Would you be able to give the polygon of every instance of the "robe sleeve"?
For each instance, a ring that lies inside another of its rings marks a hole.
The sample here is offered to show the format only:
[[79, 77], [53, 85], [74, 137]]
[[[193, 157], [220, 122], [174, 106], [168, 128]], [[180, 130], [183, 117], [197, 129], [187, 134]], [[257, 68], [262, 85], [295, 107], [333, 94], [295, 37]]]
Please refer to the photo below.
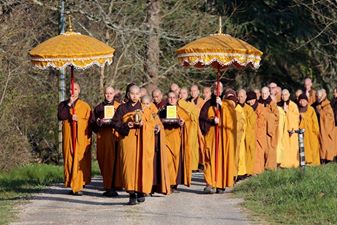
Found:
[[128, 124], [123, 122], [122, 120], [123, 116], [125, 113], [123, 111], [123, 106], [119, 106], [111, 122], [112, 127], [121, 135], [123, 136], [127, 136], [129, 134], [130, 128], [129, 129]]
[[210, 100], [206, 102], [201, 109], [199, 116], [199, 126], [201, 131], [203, 135], [206, 135], [208, 132], [211, 126], [215, 126], [215, 124], [214, 119], [208, 118], [208, 111], [210, 106], [211, 108], [211, 104]]
[[57, 113], [58, 119], [59, 121], [66, 120], [68, 120], [72, 118], [70, 112], [70, 107], [68, 105], [68, 101], [65, 101], [61, 102], [58, 106], [58, 115]]

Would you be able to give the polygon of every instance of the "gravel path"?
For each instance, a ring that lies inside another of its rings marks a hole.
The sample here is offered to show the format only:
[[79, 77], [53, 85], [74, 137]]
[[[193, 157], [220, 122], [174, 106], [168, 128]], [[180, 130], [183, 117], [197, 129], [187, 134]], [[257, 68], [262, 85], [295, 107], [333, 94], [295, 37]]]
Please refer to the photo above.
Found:
[[17, 222], [13, 223], [17, 225], [28, 224], [40, 225], [53, 224], [82, 224], [80, 225], [91, 224], [99, 225], [108, 224], [144, 224], [148, 225], [157, 224], [213, 224], [240, 225], [255, 224], [259, 223], [248, 219], [247, 215], [240, 209], [240, 204], [242, 200], [234, 198], [230, 190], [223, 194], [204, 195], [202, 192], [204, 185], [202, 173], [193, 174], [193, 185], [189, 188], [183, 187], [179, 187], [180, 193], [176, 193], [169, 196], [165, 196], [157, 194], [152, 197], [147, 197], [145, 203], [134, 206], [125, 205], [128, 201], [128, 194], [122, 191], [119, 198], [109, 198], [103, 197], [101, 188], [102, 184], [101, 177], [95, 177], [91, 185], [86, 186], [83, 196], [74, 196], [68, 195], [69, 189], [63, 188], [61, 184], [49, 187], [44, 192], [37, 195], [27, 204], [21, 205], [18, 209], [20, 212]]

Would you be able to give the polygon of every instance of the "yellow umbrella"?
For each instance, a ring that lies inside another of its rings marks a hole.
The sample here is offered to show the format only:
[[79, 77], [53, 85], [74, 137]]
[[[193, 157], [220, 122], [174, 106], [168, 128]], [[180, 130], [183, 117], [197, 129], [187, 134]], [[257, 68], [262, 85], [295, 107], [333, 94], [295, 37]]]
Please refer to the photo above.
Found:
[[[208, 36], [194, 41], [177, 50], [176, 49], [177, 56], [182, 65], [187, 67], [192, 66], [198, 68], [202, 68], [210, 66], [217, 69], [217, 86], [216, 88], [218, 98], [219, 96], [219, 84], [220, 70], [226, 70], [231, 67], [240, 68], [251, 67], [255, 69], [259, 68], [262, 54], [262, 52], [244, 41], [222, 33], [222, 28], [221, 17], [219, 17], [219, 33]], [[219, 133], [218, 126], [216, 126], [215, 133], [216, 137], [215, 154], [215, 181], [217, 181], [218, 171], [218, 153]], [[219, 111], [217, 108], [216, 114], [219, 119]]]
[[[72, 31], [71, 21], [69, 17], [69, 30], [66, 32], [50, 39], [38, 45], [29, 52], [33, 66], [42, 69], [46, 69], [50, 67], [60, 70], [70, 66], [71, 70], [71, 94], [74, 95], [74, 68], [79, 69], [86, 69], [94, 65], [102, 67], [106, 64], [109, 65], [112, 63], [113, 54], [115, 50], [104, 43], [92, 37], [80, 34]], [[72, 136], [73, 150], [75, 153], [77, 131], [76, 130], [76, 123], [74, 120], [72, 124], [73, 134]], [[72, 113], [75, 114], [75, 110], [73, 106]]]
[[227, 34], [218, 33], [194, 41], [177, 50], [177, 56], [182, 65], [187, 66], [193, 66], [198, 68], [202, 68], [208, 66], [218, 69], [226, 69], [230, 67], [242, 68], [249, 66], [256, 69], [258, 68], [261, 60], [262, 52], [249, 44], [239, 39], [237, 39]]

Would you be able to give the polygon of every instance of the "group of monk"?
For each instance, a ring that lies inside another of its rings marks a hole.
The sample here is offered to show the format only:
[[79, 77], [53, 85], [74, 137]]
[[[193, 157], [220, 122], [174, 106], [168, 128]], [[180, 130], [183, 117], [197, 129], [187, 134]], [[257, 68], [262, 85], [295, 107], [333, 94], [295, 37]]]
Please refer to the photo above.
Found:
[[[63, 122], [63, 149], [65, 186], [71, 188], [70, 194], [81, 195], [84, 186], [91, 182], [91, 140], [92, 132], [96, 133], [96, 156], [103, 179], [104, 196], [117, 198], [119, 190], [125, 190], [129, 195], [129, 205], [145, 202], [145, 197], [154, 193], [169, 194], [178, 192], [178, 185], [191, 186], [192, 172], [203, 171], [206, 184], [204, 194], [224, 193], [226, 187], [232, 187], [237, 180], [260, 174], [266, 170], [274, 170], [278, 168], [294, 168], [300, 165], [298, 134], [295, 132], [304, 128], [304, 141], [305, 163], [312, 166], [332, 162], [337, 156], [337, 89], [334, 89], [334, 99], [330, 102], [324, 89], [313, 90], [311, 79], [305, 78], [304, 89], [298, 90], [292, 101], [288, 89], [281, 89], [275, 82], [261, 89], [247, 91], [243, 89], [236, 91], [230, 88], [224, 89], [221, 82], [217, 82], [211, 87], [205, 87], [201, 95], [198, 85], [193, 85], [189, 88], [181, 88], [176, 84], [172, 84], [168, 92], [164, 93], [159, 89], [154, 89], [150, 95], [147, 90], [132, 83], [127, 86], [124, 100], [111, 86], [105, 89], [103, 101], [92, 110], [88, 104], [79, 98], [80, 90], [79, 84], [75, 83], [74, 92], [69, 99], [58, 105], [58, 119]], [[113, 106], [113, 117], [106, 118], [106, 106]]]

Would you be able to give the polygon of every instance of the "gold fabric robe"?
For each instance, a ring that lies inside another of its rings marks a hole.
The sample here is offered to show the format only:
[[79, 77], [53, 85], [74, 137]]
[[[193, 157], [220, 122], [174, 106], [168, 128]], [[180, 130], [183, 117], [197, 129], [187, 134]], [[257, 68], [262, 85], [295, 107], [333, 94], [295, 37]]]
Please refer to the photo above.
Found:
[[334, 114], [329, 100], [326, 99], [317, 106], [316, 105], [316, 109], [319, 114], [320, 136], [321, 151], [320, 154], [321, 159], [329, 160], [330, 161], [334, 159], [335, 155], [335, 145], [334, 147], [335, 141], [335, 136], [334, 131], [335, 127], [334, 120]]
[[217, 172], [217, 178], [216, 175], [216, 168], [215, 161], [216, 157], [215, 153], [216, 135], [215, 131], [216, 129], [213, 121], [216, 114], [216, 106], [211, 104], [212, 99], [206, 102], [201, 111], [199, 122], [201, 125], [201, 129], [205, 137], [205, 166], [204, 173], [206, 184], [212, 187], [223, 189], [227, 187], [231, 187], [234, 185], [235, 167], [235, 149], [236, 145], [235, 141], [236, 125], [237, 125], [235, 109], [230, 101], [231, 100], [224, 100], [220, 109], [220, 115], [218, 127], [219, 127], [219, 142]]
[[244, 137], [245, 146], [246, 152], [246, 170], [248, 175], [250, 175], [254, 174], [254, 170], [253, 170], [255, 162], [256, 146], [256, 141], [257, 143], [256, 136], [256, 128], [257, 130], [256, 121], [256, 114], [252, 107], [245, 103], [243, 109], [245, 114], [246, 120], [246, 134]]
[[258, 105], [255, 112], [256, 112], [256, 141], [257, 139], [256, 146], [255, 158], [254, 167], [254, 174], [260, 174], [264, 172], [265, 166], [265, 157], [264, 157], [267, 147], [267, 123], [266, 116], [264, 112], [264, 107], [262, 104], [258, 104]]
[[298, 138], [298, 134], [294, 133], [290, 135], [288, 131], [293, 130], [297, 130], [299, 127], [299, 113], [297, 105], [293, 102], [289, 101], [288, 109], [285, 113], [286, 117], [285, 123], [285, 127], [283, 135], [283, 145], [284, 147], [282, 156], [281, 165], [280, 166], [284, 168], [295, 168], [299, 166], [299, 153]]
[[[90, 120], [92, 115], [90, 106], [85, 102], [79, 99], [75, 103], [75, 113], [77, 116], [78, 120], [76, 123], [76, 144], [75, 149], [73, 149], [72, 142], [72, 120], [63, 120], [63, 126], [62, 130], [63, 138], [63, 146], [64, 168], [64, 183], [65, 187], [71, 187], [73, 192], [78, 192], [82, 190], [84, 185], [90, 184], [91, 180], [91, 137]], [[70, 114], [72, 117], [72, 110], [73, 109], [69, 108]], [[71, 152], [75, 152], [74, 156]]]
[[236, 150], [235, 155], [237, 170], [237, 175], [241, 176], [247, 174], [246, 159], [246, 152], [245, 139], [246, 133], [247, 121], [245, 113], [243, 108], [239, 103], [235, 108], [237, 120], [236, 144]]
[[300, 121], [299, 126], [301, 129], [305, 129], [304, 136], [304, 140], [305, 158], [306, 164], [313, 165], [320, 165], [320, 153], [319, 132], [319, 126], [317, 116], [315, 111], [312, 106], [308, 106], [307, 110], [305, 112], [301, 112], [300, 115]]

